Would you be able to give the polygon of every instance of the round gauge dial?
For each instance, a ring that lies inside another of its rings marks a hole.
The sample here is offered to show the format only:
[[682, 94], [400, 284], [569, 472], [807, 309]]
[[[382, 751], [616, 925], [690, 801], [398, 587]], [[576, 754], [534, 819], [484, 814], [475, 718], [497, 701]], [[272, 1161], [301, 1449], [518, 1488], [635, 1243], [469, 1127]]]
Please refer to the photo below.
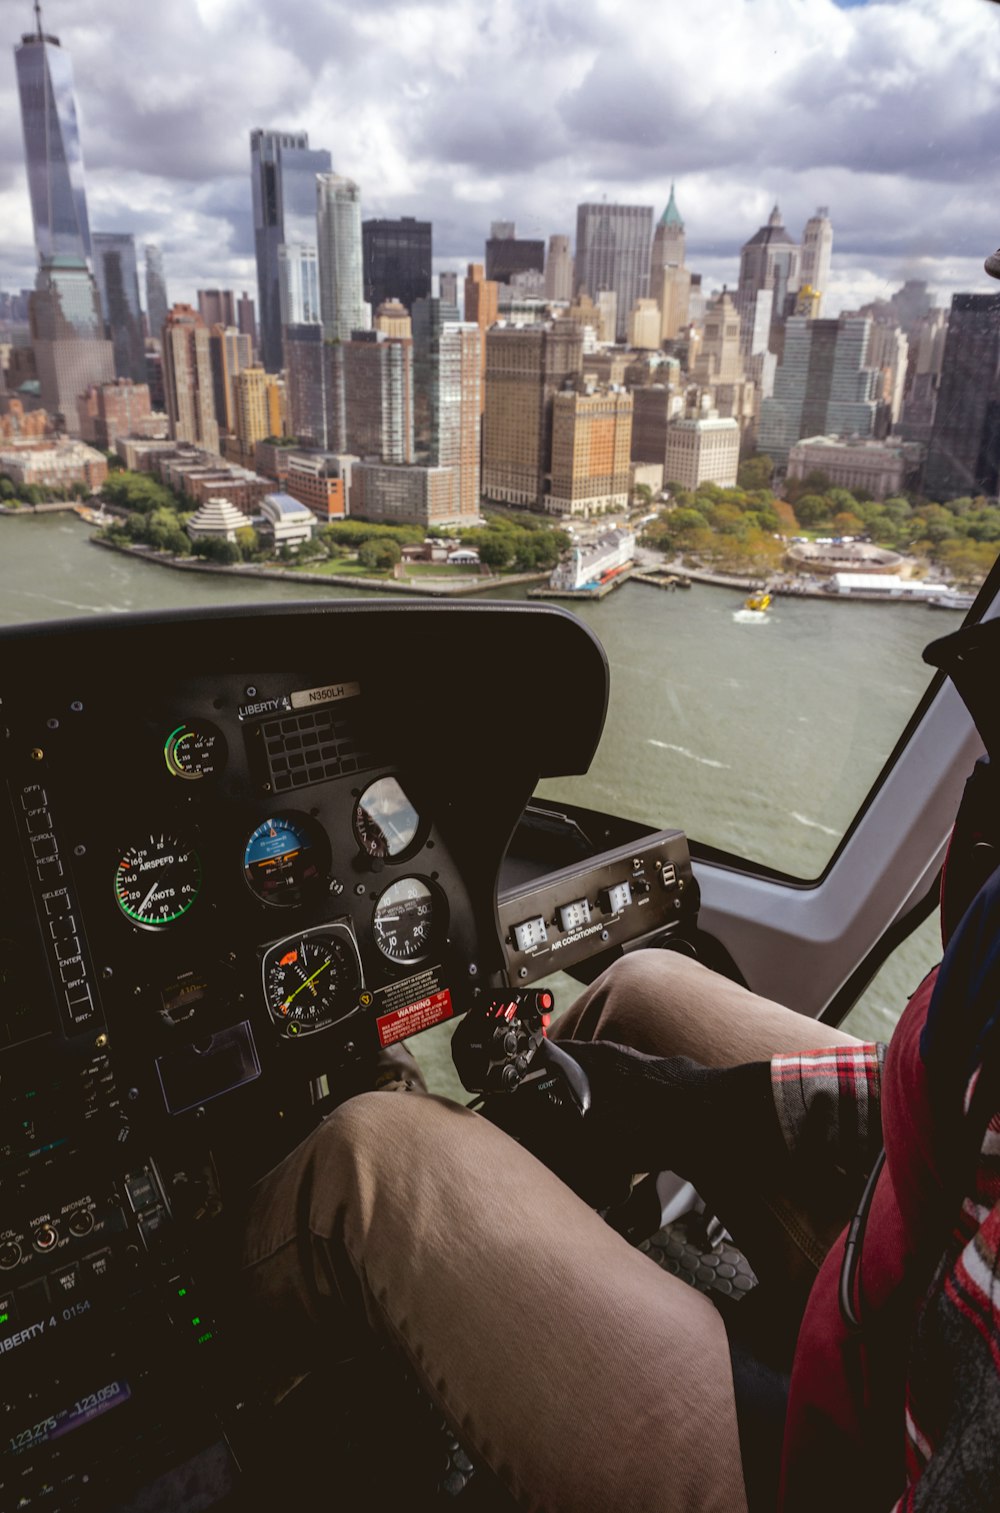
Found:
[[373, 858], [383, 859], [400, 855], [412, 844], [421, 819], [395, 777], [384, 777], [374, 782], [364, 791], [355, 809], [354, 826], [356, 836], [361, 849]]
[[417, 962], [429, 953], [434, 927], [434, 899], [429, 886], [418, 878], [403, 878], [385, 890], [378, 899], [373, 918], [373, 935], [379, 948], [390, 961], [410, 963]]
[[192, 907], [201, 890], [202, 872], [200, 858], [192, 846], [174, 834], [164, 831], [151, 834], [142, 843], [130, 847], [122, 853], [115, 872], [115, 896], [119, 907], [129, 919], [146, 926], [162, 926], [175, 922]]
[[296, 906], [321, 883], [324, 869], [324, 838], [318, 827], [302, 815], [276, 815], [258, 825], [246, 842], [243, 859], [245, 875], [250, 888], [264, 902], [277, 906]]
[[265, 999], [272, 1019], [287, 1035], [294, 1036], [323, 1028], [347, 1017], [357, 1009], [358, 990], [363, 984], [357, 947], [350, 933], [345, 927], [326, 926], [289, 938], [270, 948], [263, 960], [263, 982]]
[[190, 781], [212, 776], [222, 769], [226, 756], [226, 744], [222, 733], [209, 723], [192, 721], [180, 725], [169, 734], [163, 747], [166, 766], [171, 776]]

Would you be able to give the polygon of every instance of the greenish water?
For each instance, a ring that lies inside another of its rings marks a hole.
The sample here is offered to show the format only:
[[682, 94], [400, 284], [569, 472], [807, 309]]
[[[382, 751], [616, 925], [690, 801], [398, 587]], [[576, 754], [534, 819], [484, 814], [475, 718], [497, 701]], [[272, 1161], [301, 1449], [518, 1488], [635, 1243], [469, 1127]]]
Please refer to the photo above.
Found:
[[[578, 611], [604, 644], [612, 671], [609, 718], [597, 757], [586, 776], [548, 780], [540, 791], [595, 808], [685, 830], [688, 835], [807, 878], [818, 876], [875, 778], [930, 679], [920, 649], [949, 624], [920, 606], [845, 605], [813, 600], [779, 600], [765, 620], [747, 620], [739, 593], [697, 585], [687, 592], [670, 593], [634, 584]], [[93, 546], [88, 528], [71, 515], [0, 519], [0, 623], [12, 623], [96, 613], [358, 597], [357, 590], [176, 572]], [[887, 1035], [905, 997], [937, 957], [936, 922], [932, 921], [897, 952], [851, 1018], [857, 1033]], [[419, 1041], [420, 1053], [438, 1059], [431, 1032]], [[496, 597], [523, 597], [523, 588], [510, 588]], [[553, 669], [550, 676], [572, 676], [572, 669]]]

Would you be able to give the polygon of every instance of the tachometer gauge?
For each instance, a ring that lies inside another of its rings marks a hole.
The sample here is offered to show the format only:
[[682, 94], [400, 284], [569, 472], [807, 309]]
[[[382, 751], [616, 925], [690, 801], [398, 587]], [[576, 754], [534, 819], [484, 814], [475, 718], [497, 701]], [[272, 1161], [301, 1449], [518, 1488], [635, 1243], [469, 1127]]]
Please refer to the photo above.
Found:
[[246, 880], [257, 897], [269, 904], [289, 907], [297, 905], [322, 882], [326, 851], [325, 838], [317, 825], [302, 815], [275, 815], [258, 825], [246, 842], [243, 859]]
[[151, 834], [147, 839], [123, 852], [115, 873], [115, 896], [119, 907], [128, 918], [141, 925], [155, 927], [171, 924], [185, 914], [195, 902], [201, 889], [202, 873], [200, 858], [192, 846], [175, 835], [164, 831]]
[[383, 859], [400, 855], [411, 845], [418, 830], [419, 816], [395, 777], [379, 778], [364, 791], [355, 809], [354, 826], [356, 836], [361, 849], [373, 858]]
[[383, 954], [392, 962], [415, 963], [424, 958], [430, 949], [434, 925], [434, 899], [429, 886], [418, 878], [408, 877], [393, 884], [379, 896], [373, 918], [373, 932], [376, 943]]
[[226, 743], [222, 733], [208, 722], [192, 721], [180, 725], [171, 732], [164, 743], [164, 756], [167, 768], [171, 776], [190, 781], [212, 776], [221, 770], [226, 758]]
[[292, 1037], [321, 1029], [346, 1018], [357, 1010], [362, 977], [359, 954], [351, 931], [344, 925], [326, 925], [291, 937], [269, 948], [264, 957], [262, 967], [264, 996], [271, 1018], [283, 1033]]

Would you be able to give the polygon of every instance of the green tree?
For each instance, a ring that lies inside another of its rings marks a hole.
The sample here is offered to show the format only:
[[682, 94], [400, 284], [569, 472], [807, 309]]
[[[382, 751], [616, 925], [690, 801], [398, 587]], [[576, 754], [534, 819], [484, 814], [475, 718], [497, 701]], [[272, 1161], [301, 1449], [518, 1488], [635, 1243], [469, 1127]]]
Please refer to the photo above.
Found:
[[390, 571], [401, 560], [402, 552], [399, 542], [389, 539], [368, 539], [362, 543], [358, 551], [358, 559], [365, 566], [376, 571]]
[[772, 458], [764, 454], [756, 454], [744, 460], [739, 466], [737, 482], [740, 488], [748, 490], [765, 489], [769, 487], [773, 478], [774, 462]]
[[192, 549], [193, 554], [220, 565], [233, 565], [241, 560], [240, 548], [235, 541], [230, 541], [222, 537], [202, 537], [193, 542]]
[[478, 543], [478, 549], [481, 562], [495, 571], [499, 571], [508, 566], [512, 560], [513, 552], [510, 542], [504, 538], [503, 533], [483, 532], [482, 538]]
[[255, 528], [248, 525], [237, 529], [235, 535], [236, 543], [240, 551], [242, 560], [250, 562], [257, 559], [261, 553], [261, 537]]
[[829, 524], [832, 517], [831, 501], [826, 495], [811, 493], [799, 497], [794, 506], [795, 514], [801, 526], [807, 529], [815, 529]]

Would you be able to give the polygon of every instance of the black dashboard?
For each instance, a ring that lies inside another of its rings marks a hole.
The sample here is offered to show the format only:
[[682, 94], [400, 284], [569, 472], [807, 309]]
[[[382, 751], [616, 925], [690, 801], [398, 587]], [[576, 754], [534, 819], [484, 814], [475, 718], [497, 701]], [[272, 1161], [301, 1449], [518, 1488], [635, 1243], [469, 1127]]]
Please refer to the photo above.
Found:
[[[609, 676], [600, 644], [576, 618], [546, 606], [339, 603], [181, 616], [155, 615], [14, 628], [0, 636], [0, 1345], [6, 1371], [17, 1368], [19, 1392], [6, 1395], [0, 1498], [3, 1507], [213, 1506], [236, 1487], [231, 1434], [218, 1426], [240, 1358], [226, 1349], [226, 1235], [249, 1184], [296, 1143], [325, 1108], [367, 1085], [379, 1049], [465, 1012], [479, 997], [688, 917], [697, 905], [683, 836], [633, 827], [588, 837], [579, 820], [529, 802], [539, 777], [587, 770], [604, 724]], [[177, 1379], [199, 1381], [178, 1405]]]

